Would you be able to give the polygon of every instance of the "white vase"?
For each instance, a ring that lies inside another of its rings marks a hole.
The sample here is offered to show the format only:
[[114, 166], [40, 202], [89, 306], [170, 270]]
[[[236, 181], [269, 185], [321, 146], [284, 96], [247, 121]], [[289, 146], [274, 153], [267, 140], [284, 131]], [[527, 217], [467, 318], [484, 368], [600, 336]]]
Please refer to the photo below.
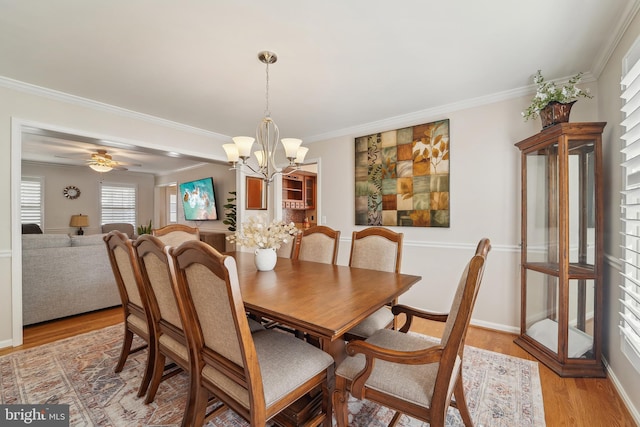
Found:
[[267, 248], [263, 249], [259, 248], [255, 250], [255, 262], [256, 268], [260, 271], [268, 271], [273, 270], [276, 264], [277, 260], [277, 254], [275, 248]]

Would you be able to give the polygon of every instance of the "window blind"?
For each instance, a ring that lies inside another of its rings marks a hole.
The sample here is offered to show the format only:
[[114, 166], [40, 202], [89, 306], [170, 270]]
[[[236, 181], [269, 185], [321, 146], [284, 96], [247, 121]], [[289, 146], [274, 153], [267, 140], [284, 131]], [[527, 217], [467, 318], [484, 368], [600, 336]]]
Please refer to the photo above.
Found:
[[621, 124], [625, 128], [622, 137], [623, 183], [621, 213], [623, 242], [622, 249], [622, 276], [620, 306], [620, 328], [623, 339], [622, 350], [636, 366], [640, 371], [640, 77], [640, 60], [628, 70], [621, 80], [624, 119]]
[[38, 177], [22, 177], [21, 182], [20, 204], [21, 208], [21, 224], [36, 224], [42, 228], [43, 226], [42, 221], [43, 217], [42, 192], [42, 178]]
[[128, 184], [107, 184], [103, 183], [101, 186], [101, 224], [114, 223], [129, 223], [136, 227], [136, 186]]

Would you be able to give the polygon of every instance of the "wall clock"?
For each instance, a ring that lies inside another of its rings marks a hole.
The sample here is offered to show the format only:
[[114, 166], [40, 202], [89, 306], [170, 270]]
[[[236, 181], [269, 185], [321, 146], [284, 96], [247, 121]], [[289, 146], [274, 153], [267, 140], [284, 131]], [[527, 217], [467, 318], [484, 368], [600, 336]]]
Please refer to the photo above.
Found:
[[68, 186], [64, 188], [63, 193], [66, 198], [71, 199], [75, 199], [79, 197], [81, 193], [79, 189], [77, 187], [73, 186]]

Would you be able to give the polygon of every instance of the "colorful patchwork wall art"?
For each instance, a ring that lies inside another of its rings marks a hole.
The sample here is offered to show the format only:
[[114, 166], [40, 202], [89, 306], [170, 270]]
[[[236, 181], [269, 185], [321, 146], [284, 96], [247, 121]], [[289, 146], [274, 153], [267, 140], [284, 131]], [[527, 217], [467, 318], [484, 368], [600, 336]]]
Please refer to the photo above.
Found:
[[449, 119], [409, 127], [355, 138], [355, 224], [371, 226], [448, 227], [450, 223], [449, 166]]

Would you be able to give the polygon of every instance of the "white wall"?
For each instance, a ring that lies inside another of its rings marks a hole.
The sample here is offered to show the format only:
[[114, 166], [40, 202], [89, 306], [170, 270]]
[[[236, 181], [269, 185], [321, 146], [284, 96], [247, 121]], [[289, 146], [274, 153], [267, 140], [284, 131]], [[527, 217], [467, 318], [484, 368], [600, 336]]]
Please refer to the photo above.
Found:
[[618, 327], [620, 318], [618, 314], [620, 310], [619, 292], [621, 265], [619, 259], [621, 252], [620, 248], [621, 240], [620, 233], [622, 225], [620, 221], [620, 210], [622, 182], [621, 156], [619, 152], [622, 146], [620, 136], [624, 130], [620, 125], [623, 115], [620, 111], [622, 104], [620, 82], [622, 74], [622, 59], [640, 36], [640, 16], [636, 15], [609, 60], [598, 80], [598, 89], [600, 95], [597, 99], [600, 119], [608, 122], [603, 140], [605, 216], [605, 254], [606, 258], [604, 288], [605, 295], [604, 314], [603, 353], [609, 365], [609, 372], [621, 391], [636, 420], [640, 425], [640, 372], [633, 367], [620, 349], [620, 333]]
[[[540, 120], [524, 123], [519, 113], [529, 104], [530, 96], [526, 96], [444, 114], [419, 118], [413, 124], [419, 124], [446, 118], [450, 119], [450, 228], [391, 227], [405, 234], [402, 268], [403, 273], [422, 275], [423, 279], [399, 300], [428, 310], [447, 311], [463, 267], [473, 254], [478, 241], [487, 236], [493, 244], [473, 316], [473, 323], [498, 329], [519, 332], [520, 282], [519, 278], [520, 244], [520, 153], [515, 143], [540, 131]], [[351, 233], [358, 228], [354, 224], [354, 138], [371, 133], [403, 127], [408, 123], [399, 123], [394, 127], [379, 129], [311, 144], [311, 153], [324, 159], [319, 174], [321, 181], [322, 216], [326, 216], [326, 224], [342, 231], [342, 241], [339, 252], [339, 264], [348, 264]], [[595, 101], [582, 99], [573, 107], [572, 121], [595, 121]]]

